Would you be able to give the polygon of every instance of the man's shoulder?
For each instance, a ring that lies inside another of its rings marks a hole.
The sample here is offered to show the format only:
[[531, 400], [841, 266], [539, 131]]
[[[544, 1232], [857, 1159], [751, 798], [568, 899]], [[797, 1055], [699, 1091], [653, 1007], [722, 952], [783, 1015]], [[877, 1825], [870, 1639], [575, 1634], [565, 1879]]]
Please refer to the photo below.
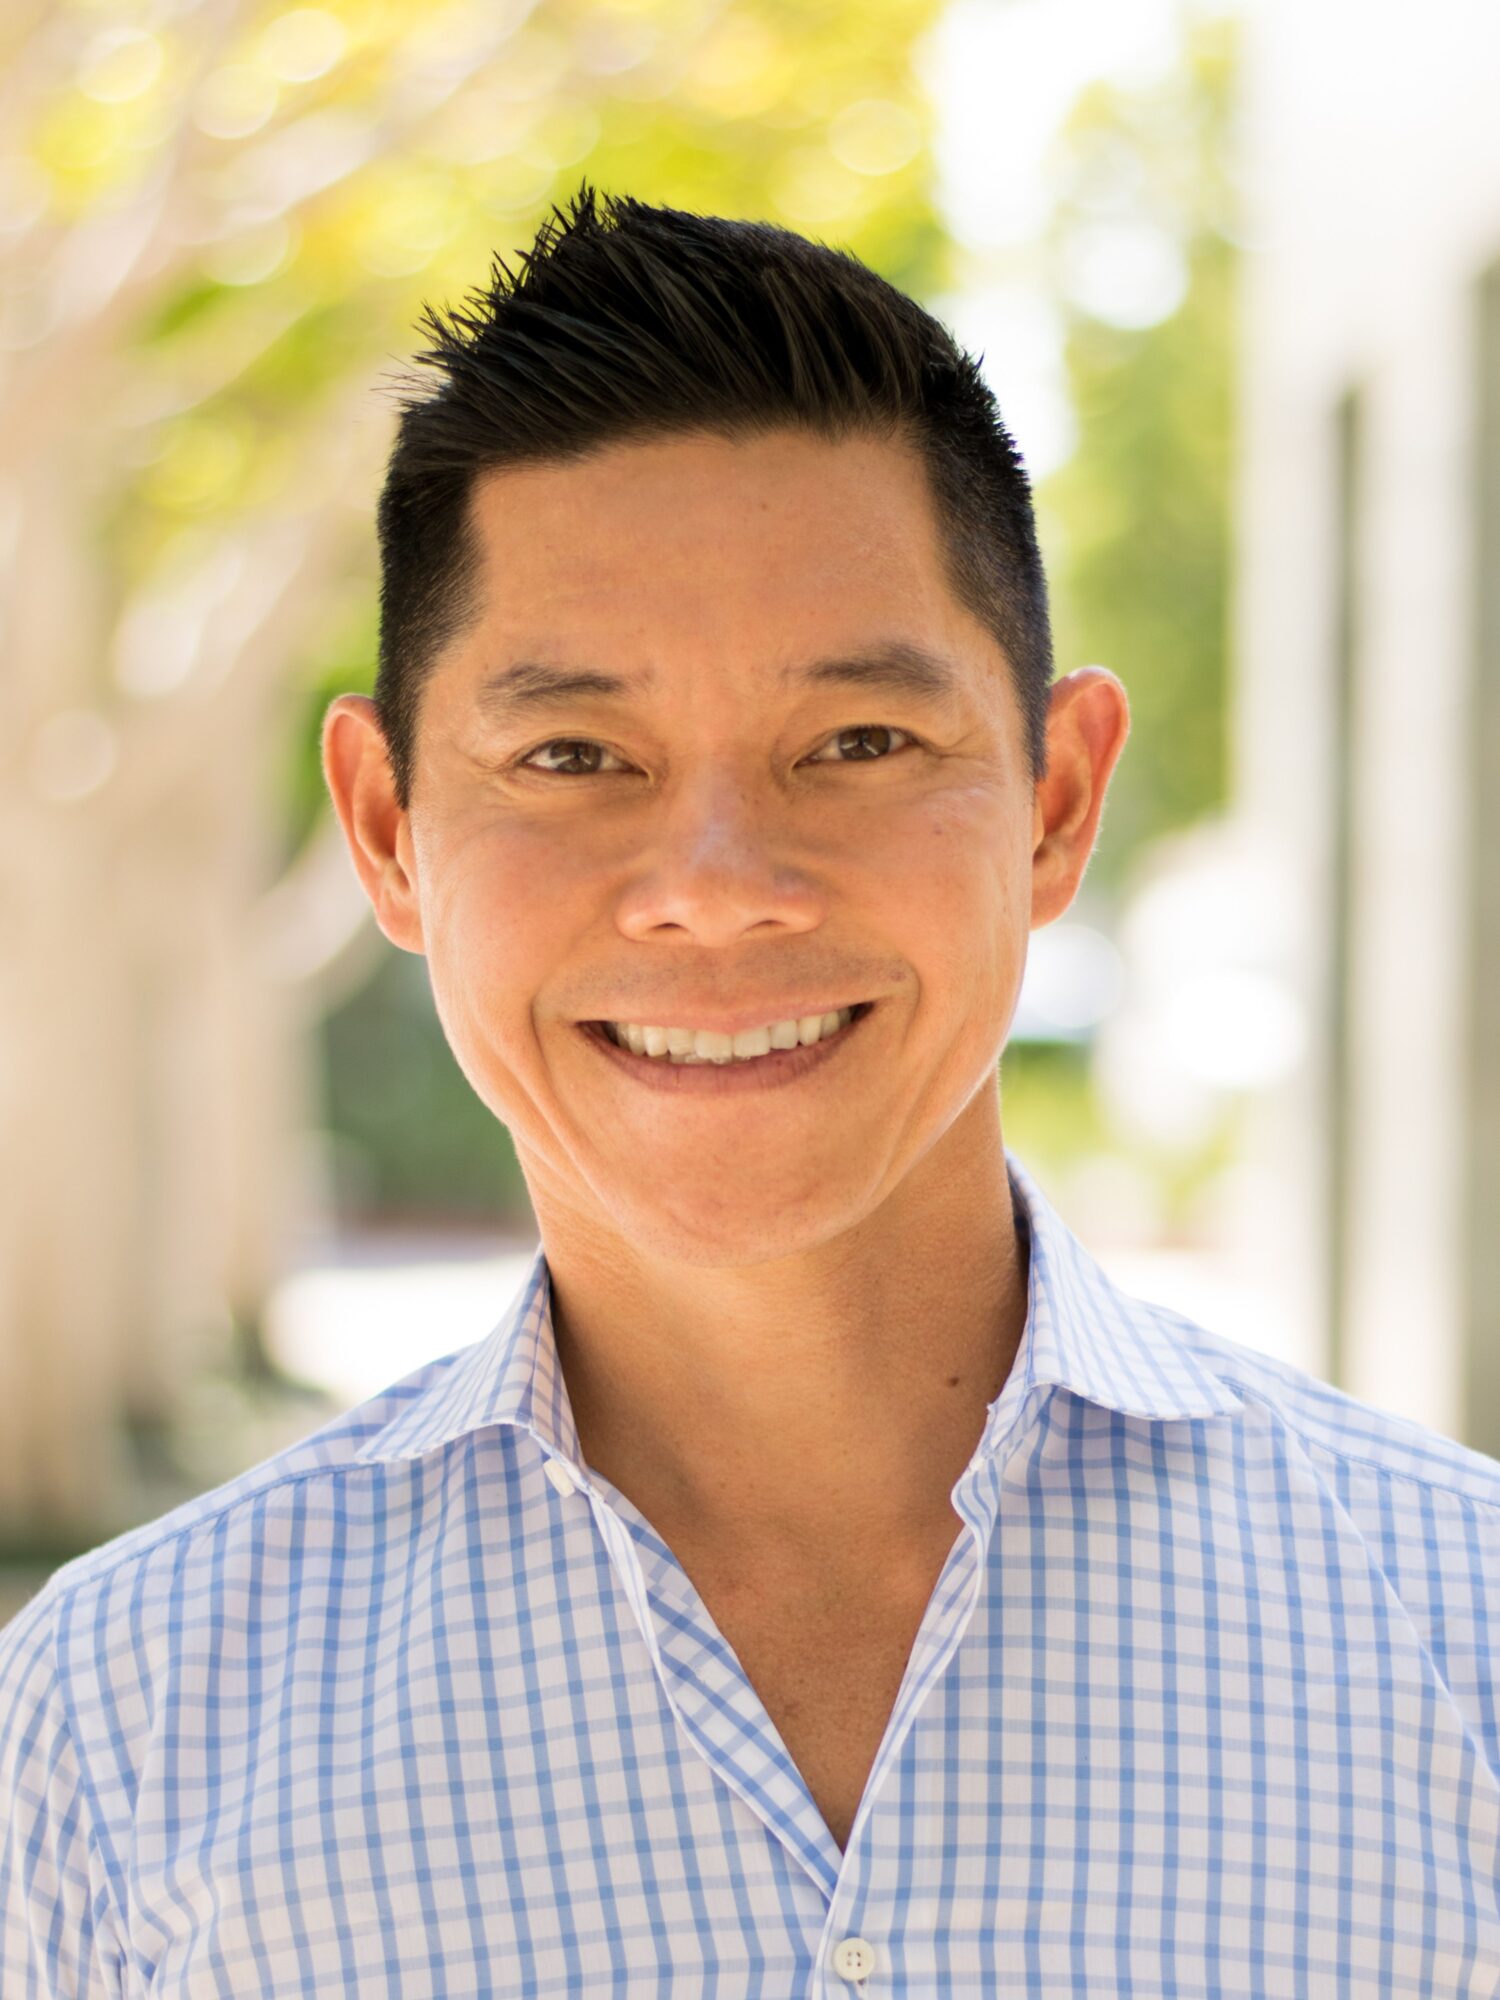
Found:
[[58, 1567], [10, 1625], [0, 1630], [0, 1653], [7, 1643], [76, 1607], [83, 1597], [104, 1599], [124, 1583], [127, 1596], [133, 1576], [184, 1541], [211, 1534], [231, 1544], [278, 1494], [321, 1482], [332, 1484], [349, 1475], [378, 1477], [385, 1461], [360, 1457], [367, 1444], [422, 1397], [440, 1390], [452, 1371], [473, 1349], [469, 1346], [428, 1362], [372, 1397], [336, 1415], [306, 1435], [241, 1472], [153, 1518], [120, 1533]]
[[1353, 1471], [1362, 1469], [1390, 1481], [1411, 1483], [1500, 1512], [1500, 1461], [1418, 1421], [1359, 1398], [1287, 1360], [1212, 1331], [1165, 1306], [1147, 1307], [1170, 1336], [1192, 1349], [1199, 1361], [1252, 1407], [1261, 1409], [1302, 1445], [1327, 1463], [1335, 1461]]

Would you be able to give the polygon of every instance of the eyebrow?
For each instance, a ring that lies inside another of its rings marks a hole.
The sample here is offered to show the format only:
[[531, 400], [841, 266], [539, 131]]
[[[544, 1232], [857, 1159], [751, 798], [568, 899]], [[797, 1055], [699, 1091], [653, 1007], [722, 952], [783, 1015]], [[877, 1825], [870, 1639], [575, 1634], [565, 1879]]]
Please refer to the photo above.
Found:
[[[953, 660], [910, 641], [894, 640], [852, 653], [835, 655], [784, 668], [777, 678], [779, 687], [839, 685], [866, 688], [939, 704], [952, 704], [962, 691], [962, 675]], [[562, 667], [535, 660], [520, 660], [486, 678], [477, 690], [477, 704], [487, 716], [502, 718], [528, 713], [577, 697], [618, 700], [652, 692], [656, 677], [650, 669], [636, 676], [623, 676], [590, 667]]]

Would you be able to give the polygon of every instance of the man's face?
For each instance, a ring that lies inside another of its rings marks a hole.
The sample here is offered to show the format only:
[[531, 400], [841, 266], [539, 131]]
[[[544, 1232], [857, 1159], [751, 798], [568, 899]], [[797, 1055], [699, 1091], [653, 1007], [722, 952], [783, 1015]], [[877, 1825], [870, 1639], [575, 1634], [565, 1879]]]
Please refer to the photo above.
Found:
[[[477, 619], [438, 659], [423, 696], [412, 811], [395, 836], [411, 891], [381, 915], [389, 936], [426, 954], [441, 1022], [469, 1082], [511, 1133], [540, 1216], [611, 1232], [653, 1254], [701, 1266], [752, 1263], [814, 1247], [870, 1216], [988, 1090], [1019, 991], [1033, 909], [1034, 800], [1008, 669], [994, 640], [950, 592], [921, 461], [900, 446], [784, 432], [746, 443], [705, 436], [612, 446], [577, 463], [504, 470], [478, 482], [472, 512], [484, 555]], [[611, 1046], [597, 1023], [730, 1031], [852, 1006], [865, 1010], [829, 1042], [731, 1064], [680, 1064]], [[840, 677], [826, 663], [893, 658], [902, 647], [939, 663], [948, 690]], [[514, 699], [536, 667], [621, 679], [631, 688]]]

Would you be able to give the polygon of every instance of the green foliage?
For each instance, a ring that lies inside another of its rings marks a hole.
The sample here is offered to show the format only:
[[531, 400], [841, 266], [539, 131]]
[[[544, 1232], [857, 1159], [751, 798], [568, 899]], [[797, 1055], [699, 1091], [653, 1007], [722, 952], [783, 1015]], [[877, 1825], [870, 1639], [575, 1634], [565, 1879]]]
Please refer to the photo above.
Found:
[[1232, 136], [1235, 22], [1221, 17], [1188, 21], [1181, 67], [1147, 90], [1095, 87], [1081, 98], [1062, 138], [1052, 250], [1063, 261], [1070, 233], [1119, 214], [1165, 231], [1186, 259], [1187, 290], [1177, 311], [1140, 330], [1110, 325], [1076, 307], [1071, 310], [1066, 365], [1079, 428], [1077, 453], [1038, 491], [1039, 522], [1052, 584], [1059, 673], [1096, 661], [1119, 675], [1131, 700], [1132, 734], [1112, 780], [1106, 811], [1108, 831], [1090, 866], [1090, 886], [1107, 894], [1117, 888], [1141, 846], [1223, 804], [1228, 777], [1227, 726], [1235, 282], [1234, 201], [1226, 157]]
[[[1236, 23], [1184, 14], [1180, 59], [1169, 73], [1146, 88], [1099, 85], [1083, 92], [1059, 138], [1054, 161], [1055, 204], [1044, 250], [1067, 325], [1066, 371], [1077, 430], [1076, 451], [1037, 491], [1038, 521], [1051, 587], [1058, 673], [1099, 662], [1120, 676], [1131, 702], [1132, 732], [1114, 773], [1086, 883], [1098, 915], [1119, 902], [1136, 858], [1149, 843], [1223, 805], [1227, 779], [1236, 281], [1236, 199], [1230, 168], [1235, 112]], [[1057, 1191], [1076, 1162], [1119, 1153], [1153, 1177], [1171, 1228], [1188, 1229], [1199, 1195], [1230, 1154], [1236, 1129], [1233, 1113], [1201, 1143], [1180, 1150], [1117, 1130], [1095, 1083], [1088, 1044], [1009, 1045], [1001, 1065], [1005, 1141]], [[1176, 308], [1147, 325], [1109, 324], [1071, 282], [1079, 240], [1102, 227], [1155, 230], [1180, 255], [1185, 285]]]
[[473, 1092], [447, 1045], [435, 1012], [424, 959], [393, 949], [361, 992], [329, 1017], [324, 1035], [324, 1119], [335, 1141], [333, 1164], [337, 1205], [344, 1218], [414, 1223], [432, 1217], [488, 1228], [503, 1216], [525, 1216], [528, 1201], [509, 1134]]
[[1091, 1085], [1088, 1045], [1080, 1042], [1011, 1041], [1004, 1050], [1000, 1066], [1004, 1141], [1045, 1184], [1062, 1174], [1069, 1162], [1106, 1148], [1112, 1140]]
[[371, 694], [374, 685], [378, 642], [378, 606], [375, 594], [357, 577], [344, 595], [329, 597], [318, 627], [308, 633], [304, 663], [288, 691], [290, 711], [284, 762], [276, 775], [280, 784], [275, 814], [282, 833], [282, 858], [287, 864], [331, 811], [321, 764], [321, 727], [328, 705], [340, 692]]
[[23, 136], [56, 216], [81, 216], [124, 204], [179, 146], [190, 163], [194, 226], [137, 310], [129, 350], [136, 416], [117, 517], [129, 516], [133, 566], [148, 571], [184, 518], [209, 512], [226, 527], [238, 512], [295, 497], [302, 468], [286, 437], [352, 378], [406, 354], [423, 301], [454, 298], [485, 277], [493, 253], [512, 257], [579, 180], [679, 206], [777, 220], [848, 247], [916, 290], [941, 280], [946, 246], [930, 202], [930, 111], [912, 76], [911, 53], [940, 0], [806, 5], [780, 0], [723, 8], [713, 0], [545, 0], [529, 11], [404, 0], [329, 0], [321, 7], [239, 6], [210, 46], [194, 9], [156, 29], [95, 35], [67, 86], [37, 101]]

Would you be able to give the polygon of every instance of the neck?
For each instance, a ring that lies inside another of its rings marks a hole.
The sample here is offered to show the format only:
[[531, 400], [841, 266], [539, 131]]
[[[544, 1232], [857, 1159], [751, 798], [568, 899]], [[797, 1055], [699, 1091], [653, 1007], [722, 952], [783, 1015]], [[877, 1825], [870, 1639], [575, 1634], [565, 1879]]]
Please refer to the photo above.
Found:
[[971, 1106], [947, 1137], [879, 1210], [815, 1252], [746, 1266], [708, 1269], [651, 1260], [589, 1232], [542, 1230], [552, 1281], [554, 1334], [584, 1459], [636, 1504], [675, 1550], [686, 1537], [729, 1558], [788, 1562], [829, 1551], [898, 1564], [955, 1532], [950, 1490], [968, 1463], [1019, 1347], [1026, 1317], [1028, 1260], [1012, 1207], [996, 1106]]

